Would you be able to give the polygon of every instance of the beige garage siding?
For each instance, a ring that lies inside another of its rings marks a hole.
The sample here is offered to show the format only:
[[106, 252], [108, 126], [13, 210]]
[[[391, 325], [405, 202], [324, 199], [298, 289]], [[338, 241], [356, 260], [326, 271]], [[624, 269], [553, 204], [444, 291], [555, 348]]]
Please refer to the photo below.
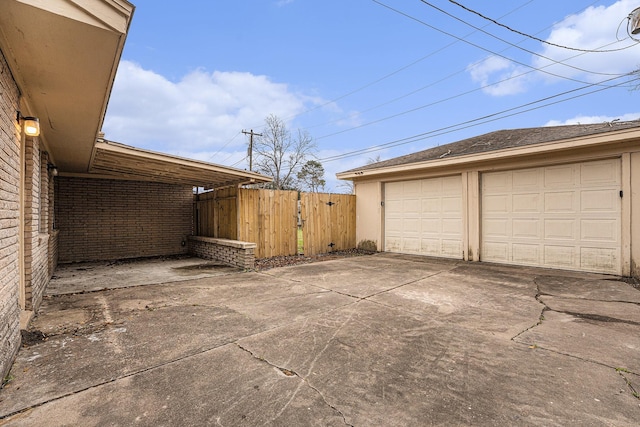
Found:
[[385, 184], [385, 251], [453, 258], [463, 258], [463, 223], [462, 182], [460, 174], [455, 176], [429, 179], [395, 182]]
[[604, 160], [536, 168], [486, 173], [481, 175], [481, 260], [485, 261], [617, 274], [621, 274], [621, 166], [619, 158]]

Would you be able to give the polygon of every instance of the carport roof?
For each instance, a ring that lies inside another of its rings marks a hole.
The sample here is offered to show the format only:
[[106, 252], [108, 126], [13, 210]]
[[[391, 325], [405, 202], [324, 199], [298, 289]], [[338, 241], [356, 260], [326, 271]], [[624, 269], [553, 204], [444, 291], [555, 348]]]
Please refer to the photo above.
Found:
[[422, 151], [357, 168], [337, 174], [339, 179], [353, 179], [365, 175], [369, 176], [434, 166], [439, 167], [449, 163], [463, 163], [488, 157], [495, 159], [501, 156], [512, 157], [526, 153], [550, 151], [557, 149], [567, 149], [594, 144], [613, 143], [633, 139], [640, 140], [640, 120], [622, 122], [617, 121], [594, 124], [558, 126], [502, 130], [435, 147]]
[[260, 174], [215, 164], [146, 150], [106, 140], [98, 140], [94, 146], [88, 174], [60, 173], [61, 176], [68, 176], [145, 181], [186, 185], [209, 188], [218, 188], [243, 184], [271, 182], [271, 178]]

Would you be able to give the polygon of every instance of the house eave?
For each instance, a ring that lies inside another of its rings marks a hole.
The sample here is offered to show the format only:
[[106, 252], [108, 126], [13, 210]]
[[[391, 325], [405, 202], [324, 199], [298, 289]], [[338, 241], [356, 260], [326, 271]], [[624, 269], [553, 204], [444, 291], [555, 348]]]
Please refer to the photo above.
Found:
[[39, 117], [41, 127], [41, 142], [60, 171], [75, 172], [87, 172], [93, 145], [101, 128], [116, 72], [135, 6], [124, 0], [0, 0], [0, 45], [21, 95], [20, 107], [26, 115]]

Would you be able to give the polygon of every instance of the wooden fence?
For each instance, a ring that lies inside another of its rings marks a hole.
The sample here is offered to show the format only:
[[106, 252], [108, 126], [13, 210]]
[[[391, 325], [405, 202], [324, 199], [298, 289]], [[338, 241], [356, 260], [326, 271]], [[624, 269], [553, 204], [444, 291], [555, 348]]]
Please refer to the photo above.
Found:
[[355, 196], [319, 193], [300, 193], [300, 213], [298, 209], [298, 192], [273, 190], [229, 188], [201, 194], [195, 196], [194, 220], [197, 235], [238, 240], [257, 243], [256, 258], [261, 258], [285, 255], [295, 255], [298, 251], [298, 223], [302, 228], [304, 255], [313, 255], [351, 248], [355, 248]]

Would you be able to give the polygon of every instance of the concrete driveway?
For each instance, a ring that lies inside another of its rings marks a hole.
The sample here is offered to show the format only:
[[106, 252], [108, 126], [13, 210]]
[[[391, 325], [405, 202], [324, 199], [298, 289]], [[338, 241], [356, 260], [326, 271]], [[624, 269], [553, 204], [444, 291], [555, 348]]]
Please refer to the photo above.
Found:
[[0, 425], [32, 426], [95, 425], [187, 426], [192, 425], [250, 426], [259, 425], [306, 426], [539, 425], [638, 426], [640, 418], [640, 291], [615, 277], [379, 254], [270, 270], [263, 273], [233, 273], [172, 283], [46, 297], [39, 316], [32, 322], [34, 332], [20, 352], [7, 385], [0, 393]]

